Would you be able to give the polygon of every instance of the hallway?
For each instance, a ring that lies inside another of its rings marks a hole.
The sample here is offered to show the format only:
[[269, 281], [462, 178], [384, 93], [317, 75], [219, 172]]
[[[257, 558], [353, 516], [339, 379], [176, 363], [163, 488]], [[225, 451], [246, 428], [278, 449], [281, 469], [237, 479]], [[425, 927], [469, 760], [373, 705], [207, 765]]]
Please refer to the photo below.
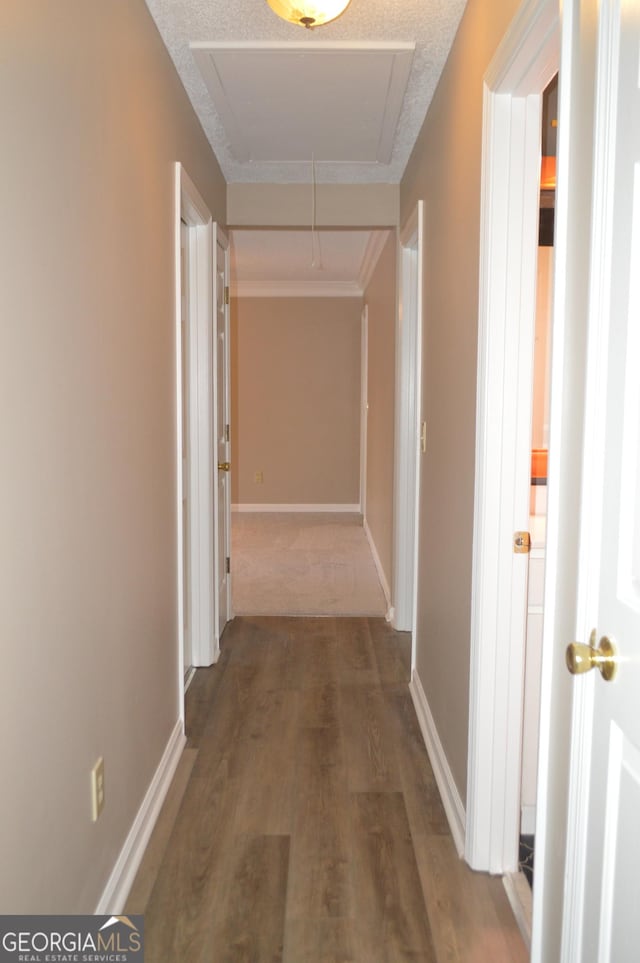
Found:
[[198, 669], [187, 696], [187, 747], [128, 901], [126, 913], [145, 913], [146, 962], [268, 963], [394, 963], [398, 961], [519, 963], [528, 957], [499, 879], [473, 873], [457, 858], [407, 687], [409, 675], [409, 635], [394, 632], [382, 619], [298, 619], [245, 617], [230, 623], [224, 636], [220, 663], [209, 669]]

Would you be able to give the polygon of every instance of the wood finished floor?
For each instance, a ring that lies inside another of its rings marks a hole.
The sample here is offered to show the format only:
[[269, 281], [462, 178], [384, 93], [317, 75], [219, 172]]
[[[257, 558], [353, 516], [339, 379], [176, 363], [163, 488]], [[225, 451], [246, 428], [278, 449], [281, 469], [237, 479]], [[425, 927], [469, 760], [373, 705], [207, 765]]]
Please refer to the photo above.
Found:
[[188, 744], [129, 897], [126, 913], [145, 913], [145, 963], [467, 963], [523, 963], [529, 958], [499, 880], [471, 872], [457, 857], [407, 687], [409, 675], [409, 636], [395, 632], [381, 619], [309, 619], [247, 617], [234, 619], [224, 634], [222, 657], [215, 667], [198, 670], [188, 692], [186, 709]]

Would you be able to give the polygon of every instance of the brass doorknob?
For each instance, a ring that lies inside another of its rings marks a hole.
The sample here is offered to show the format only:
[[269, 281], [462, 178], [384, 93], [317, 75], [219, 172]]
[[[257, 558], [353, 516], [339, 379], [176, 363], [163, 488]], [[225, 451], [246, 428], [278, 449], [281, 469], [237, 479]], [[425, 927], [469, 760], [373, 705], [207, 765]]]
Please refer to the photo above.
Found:
[[222, 471], [229, 472], [231, 467], [229, 462], [219, 462], [218, 465], [218, 470]]
[[583, 674], [597, 667], [605, 681], [611, 681], [615, 676], [617, 669], [617, 652], [615, 647], [606, 636], [601, 637], [598, 648], [596, 644], [596, 631], [593, 630], [590, 637], [589, 644], [574, 642], [567, 647], [566, 654], [566, 663], [570, 674]]

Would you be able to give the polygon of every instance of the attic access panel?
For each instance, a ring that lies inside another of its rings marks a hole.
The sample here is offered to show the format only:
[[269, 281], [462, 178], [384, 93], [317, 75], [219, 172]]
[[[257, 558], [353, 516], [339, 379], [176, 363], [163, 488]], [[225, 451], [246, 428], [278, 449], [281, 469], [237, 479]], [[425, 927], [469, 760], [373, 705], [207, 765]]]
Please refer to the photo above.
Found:
[[414, 43], [312, 43], [192, 43], [191, 50], [227, 135], [231, 153], [238, 162], [289, 162], [310, 163], [312, 156], [318, 161], [389, 164], [391, 160], [395, 135], [408, 80], [415, 47]]

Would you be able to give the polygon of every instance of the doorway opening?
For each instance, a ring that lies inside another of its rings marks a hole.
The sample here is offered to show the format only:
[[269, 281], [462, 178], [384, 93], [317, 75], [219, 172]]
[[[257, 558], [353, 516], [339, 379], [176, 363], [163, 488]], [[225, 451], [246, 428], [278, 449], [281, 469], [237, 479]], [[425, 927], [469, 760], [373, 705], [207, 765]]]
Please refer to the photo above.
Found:
[[548, 457], [549, 443], [550, 382], [555, 194], [555, 175], [558, 78], [557, 74], [543, 93], [541, 144], [542, 152], [536, 291], [536, 310], [532, 405], [530, 515], [530, 545], [527, 587], [527, 606], [525, 652], [519, 866], [532, 888], [534, 865], [538, 754], [545, 575]]
[[214, 334], [213, 283], [213, 253], [216, 248], [217, 231], [205, 202], [181, 165], [175, 165], [174, 221], [175, 307], [177, 584], [178, 616], [178, 668], [179, 704], [184, 715], [184, 689], [192, 674], [192, 667], [212, 665], [219, 656], [219, 637], [216, 628], [217, 601], [215, 492], [213, 482], [213, 441], [216, 429], [216, 404], [213, 390], [216, 353]]
[[498, 874], [515, 873], [518, 869], [521, 810], [525, 651], [529, 556], [517, 551], [530, 528], [531, 486], [531, 442], [538, 234], [539, 230], [541, 133], [544, 92], [559, 70], [559, 12], [554, 0], [543, 0], [521, 7], [485, 76], [485, 92], [477, 412], [476, 477], [472, 595], [469, 755], [465, 858], [473, 868]]
[[232, 229], [231, 359], [233, 471], [232, 556], [234, 611], [238, 614], [385, 616], [389, 611], [392, 574], [393, 456], [393, 409], [396, 255], [395, 234], [378, 229], [251, 229]]
[[215, 383], [213, 387], [213, 414], [215, 438], [215, 450], [213, 454], [213, 471], [216, 481], [213, 487], [213, 506], [215, 535], [214, 550], [215, 596], [215, 628], [217, 649], [226, 625], [233, 618], [231, 592], [231, 487], [230, 482], [231, 460], [230, 362], [230, 295], [229, 272], [229, 245], [227, 237], [214, 224], [212, 242], [215, 270], [215, 326], [213, 334], [213, 353], [212, 368], [215, 373]]

